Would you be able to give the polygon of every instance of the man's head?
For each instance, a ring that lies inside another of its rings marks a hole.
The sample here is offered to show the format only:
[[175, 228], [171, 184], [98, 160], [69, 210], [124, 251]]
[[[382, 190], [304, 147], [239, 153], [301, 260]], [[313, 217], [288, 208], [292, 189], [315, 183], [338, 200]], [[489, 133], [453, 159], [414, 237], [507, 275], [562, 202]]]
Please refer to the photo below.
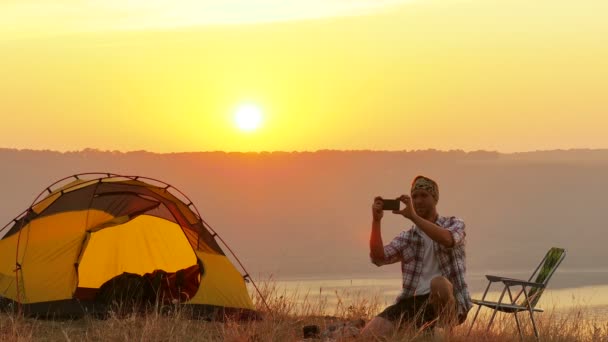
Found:
[[412, 182], [411, 189], [411, 195], [415, 210], [418, 215], [424, 218], [429, 218], [436, 213], [436, 207], [439, 197], [439, 189], [437, 183], [428, 177], [422, 176], [416, 176]]

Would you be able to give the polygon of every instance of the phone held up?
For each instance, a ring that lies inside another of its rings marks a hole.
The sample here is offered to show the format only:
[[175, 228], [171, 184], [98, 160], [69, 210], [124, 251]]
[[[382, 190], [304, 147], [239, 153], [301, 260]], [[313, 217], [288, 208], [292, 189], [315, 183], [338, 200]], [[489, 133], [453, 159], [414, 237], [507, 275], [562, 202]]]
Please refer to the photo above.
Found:
[[396, 199], [383, 199], [383, 205], [382, 209], [385, 210], [400, 210], [400, 200]]

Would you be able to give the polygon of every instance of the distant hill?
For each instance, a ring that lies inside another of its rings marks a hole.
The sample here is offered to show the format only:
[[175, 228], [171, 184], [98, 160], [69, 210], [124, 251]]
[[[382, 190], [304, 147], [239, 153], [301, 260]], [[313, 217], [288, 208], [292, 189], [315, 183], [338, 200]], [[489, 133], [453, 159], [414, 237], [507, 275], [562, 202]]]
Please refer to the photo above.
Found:
[[[408, 192], [411, 179], [420, 173], [436, 179], [440, 185], [440, 214], [461, 216], [467, 222], [468, 262], [470, 272], [489, 272], [493, 270], [530, 270], [550, 246], [565, 246], [569, 252], [564, 269], [608, 269], [608, 251], [606, 247], [608, 178], [608, 150], [545, 151], [509, 154], [482, 151], [472, 152], [454, 151], [444, 152], [432, 150], [401, 152], [345, 151], [248, 153], [211, 152], [160, 154], [145, 152], [108, 152], [89, 149], [77, 152], [66, 152], [0, 149], [0, 190], [0, 227], [30, 205], [35, 196], [57, 179], [81, 172], [99, 171], [152, 177], [166, 181], [186, 193], [194, 202], [204, 217], [236, 251], [252, 274], [272, 273], [279, 276], [367, 275], [396, 274], [398, 265], [379, 269], [369, 263], [368, 244], [371, 201], [375, 195], [394, 196]], [[389, 215], [384, 224], [385, 243], [411, 223], [405, 219]]]

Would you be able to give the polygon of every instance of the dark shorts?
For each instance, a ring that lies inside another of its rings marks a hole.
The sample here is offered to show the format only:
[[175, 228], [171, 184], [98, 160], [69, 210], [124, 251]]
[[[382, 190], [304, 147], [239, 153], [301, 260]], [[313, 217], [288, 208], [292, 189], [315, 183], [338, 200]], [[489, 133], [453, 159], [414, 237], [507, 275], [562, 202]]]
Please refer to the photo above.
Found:
[[388, 307], [377, 316], [398, 324], [400, 323], [405, 324], [413, 322], [418, 329], [425, 324], [433, 321], [437, 316], [429, 301], [429, 294], [405, 298], [400, 300], [396, 303]]
[[[438, 315], [429, 301], [429, 294], [423, 295], [406, 298], [400, 300], [396, 303], [388, 307], [382, 312], [378, 316], [400, 325], [414, 323], [416, 328], [420, 328], [426, 324], [428, 324], [431, 328], [434, 324]], [[459, 325], [466, 319], [466, 315], [463, 317], [458, 317]]]

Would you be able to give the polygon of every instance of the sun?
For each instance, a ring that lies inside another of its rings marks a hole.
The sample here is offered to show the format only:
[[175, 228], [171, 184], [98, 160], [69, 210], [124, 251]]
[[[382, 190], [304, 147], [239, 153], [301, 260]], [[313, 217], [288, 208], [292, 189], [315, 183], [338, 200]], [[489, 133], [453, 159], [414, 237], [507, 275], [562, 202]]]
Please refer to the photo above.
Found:
[[251, 132], [256, 130], [261, 126], [263, 117], [262, 114], [262, 110], [258, 106], [251, 104], [246, 104], [248, 105], [243, 105], [237, 108], [234, 118], [236, 126], [241, 130], [247, 132]]

